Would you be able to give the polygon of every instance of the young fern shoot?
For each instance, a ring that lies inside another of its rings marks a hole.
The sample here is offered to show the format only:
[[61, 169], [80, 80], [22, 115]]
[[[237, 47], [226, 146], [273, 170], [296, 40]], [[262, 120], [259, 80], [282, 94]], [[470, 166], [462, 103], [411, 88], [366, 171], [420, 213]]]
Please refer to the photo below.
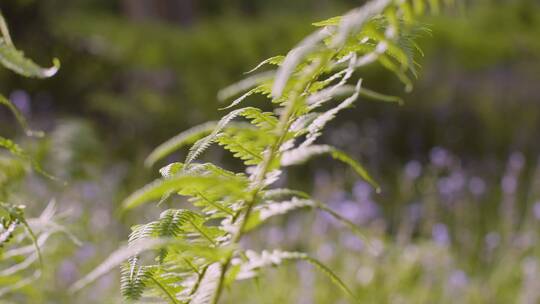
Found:
[[[172, 163], [160, 170], [162, 177], [132, 194], [123, 203], [123, 208], [131, 209], [147, 202], [166, 199], [173, 194], [185, 196], [194, 207], [189, 209], [170, 209], [163, 212], [158, 220], [147, 224], [134, 226], [127, 247], [134, 249], [106, 267], [99, 267], [86, 277], [96, 278], [122, 263], [122, 293], [126, 300], [139, 300], [150, 297], [160, 297], [173, 303], [208, 304], [218, 303], [224, 288], [235, 281], [256, 277], [266, 267], [277, 266], [289, 260], [309, 262], [331, 279], [354, 302], [356, 296], [332, 270], [306, 253], [273, 249], [258, 252], [240, 247], [241, 238], [273, 217], [306, 208], [322, 210], [341, 221], [348, 227], [355, 229], [354, 225], [328, 207], [298, 190], [275, 188], [274, 184], [285, 167], [301, 164], [316, 156], [329, 156], [350, 166], [356, 173], [379, 191], [379, 186], [359, 162], [344, 152], [330, 146], [316, 143], [328, 123], [360, 97], [375, 99], [386, 102], [400, 102], [399, 98], [388, 96], [365, 89], [363, 80], [356, 74], [365, 66], [377, 62], [395, 74], [409, 90], [415, 73], [415, 17], [424, 13], [425, 5], [423, 0], [409, 1], [375, 0], [340, 17], [333, 18], [314, 24], [320, 28], [307, 37], [286, 55], [267, 59], [250, 72], [254, 72], [266, 65], [278, 66], [276, 69], [256, 74], [221, 91], [218, 97], [226, 99], [240, 95], [226, 109], [239, 106], [252, 94], [266, 95], [275, 109], [271, 112], [248, 106], [232, 110], [219, 121], [198, 126], [180, 134], [156, 149], [147, 160], [146, 165], [152, 165], [181, 146], [193, 143], [184, 163]], [[229, 171], [211, 163], [197, 163], [197, 158], [213, 143], [220, 145], [247, 166], [245, 172], [239, 173]], [[139, 243], [158, 239], [165, 242], [139, 251]], [[74, 289], [81, 288], [92, 280], [84, 279]], [[438, 7], [435, 1], [428, 1], [434, 10]]]

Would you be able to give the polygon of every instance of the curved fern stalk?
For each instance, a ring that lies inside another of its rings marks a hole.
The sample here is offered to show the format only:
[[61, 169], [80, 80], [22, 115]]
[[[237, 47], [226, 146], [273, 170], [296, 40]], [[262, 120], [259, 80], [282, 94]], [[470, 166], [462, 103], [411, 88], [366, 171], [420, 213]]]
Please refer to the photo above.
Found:
[[[327, 155], [350, 166], [355, 172], [378, 190], [379, 186], [359, 162], [336, 148], [315, 143], [328, 123], [362, 96], [389, 102], [400, 100], [363, 88], [364, 79], [356, 77], [361, 67], [376, 62], [388, 69], [410, 88], [409, 74], [414, 74], [414, 61], [407, 47], [415, 15], [424, 12], [416, 4], [427, 0], [408, 1], [374, 0], [344, 16], [316, 23], [322, 27], [303, 40], [284, 57], [274, 57], [262, 62], [255, 70], [266, 64], [279, 66], [276, 70], [253, 76], [222, 91], [220, 97], [231, 97], [243, 93], [229, 107], [236, 106], [252, 94], [259, 93], [269, 97], [274, 110], [268, 113], [252, 106], [232, 110], [216, 123], [211, 131], [205, 127], [195, 132], [187, 131], [160, 147], [149, 158], [152, 163], [197, 137], [184, 163], [174, 163], [161, 169], [162, 177], [130, 195], [122, 204], [124, 210], [177, 194], [186, 198], [190, 210], [174, 209], [164, 211], [158, 220], [146, 224], [134, 226], [128, 241], [146, 243], [165, 238], [171, 241], [144, 249], [155, 258], [153, 263], [144, 263], [137, 253], [123, 248], [77, 284], [76, 288], [81, 288], [105, 272], [127, 261], [128, 268], [123, 268], [122, 279], [130, 299], [136, 300], [144, 295], [161, 298], [173, 302], [196, 304], [216, 304], [220, 300], [223, 290], [237, 278], [247, 278], [246, 274], [267, 266], [277, 266], [287, 259], [304, 260], [316, 266], [354, 300], [354, 296], [341, 279], [326, 266], [304, 253], [277, 251], [267, 251], [264, 257], [250, 254], [240, 246], [241, 239], [259, 224], [272, 217], [307, 208], [316, 208], [328, 213], [356, 232], [356, 225], [326, 206], [297, 191], [272, 188], [284, 168], [302, 163], [315, 156]], [[245, 173], [230, 172], [215, 165], [195, 163], [196, 159], [213, 143], [217, 143], [246, 165]], [[247, 120], [251, 127], [230, 127], [239, 119]], [[336, 104], [332, 101], [343, 99]]]
[[326, 145], [314, 145], [302, 146], [301, 146], [293, 150], [287, 151], [283, 154], [281, 162], [282, 166], [289, 166], [301, 164], [313, 157], [318, 155], [329, 154], [333, 158], [341, 161], [347, 164], [362, 178], [374, 187], [377, 192], [380, 192], [380, 186], [370, 175], [364, 167], [345, 153], [333, 147]]
[[24, 130], [26, 135], [32, 137], [43, 137], [45, 132], [41, 131], [36, 131], [31, 129], [28, 124], [26, 120], [22, 114], [13, 104], [10, 100], [6, 98], [2, 95], [0, 95], [0, 105], [3, 105], [8, 108], [15, 117], [20, 126], [22, 126], [23, 130]]
[[[307, 208], [319, 210], [329, 215], [349, 229], [361, 240], [365, 243], [368, 248], [373, 249], [373, 247], [370, 241], [364, 232], [356, 225], [344, 216], [338, 213], [323, 203], [312, 199], [308, 196], [303, 198], [299, 198], [293, 195], [291, 199], [283, 201], [278, 201], [268, 200], [261, 204], [255, 207], [252, 215], [246, 224], [244, 234], [255, 229], [259, 226], [264, 224], [267, 220], [275, 216], [284, 215], [297, 210]], [[265, 193], [262, 197], [266, 197]]]
[[233, 279], [240, 280], [251, 279], [257, 276], [259, 271], [265, 268], [280, 266], [284, 262], [288, 260], [296, 260], [308, 262], [314, 266], [325, 275], [329, 277], [334, 284], [342, 290], [353, 300], [355, 299], [354, 293], [349, 288], [332, 270], [316, 259], [311, 257], [305, 253], [299, 252], [290, 252], [278, 250], [268, 251], [262, 251], [260, 254], [250, 250], [249, 250], [244, 253], [245, 261], [239, 258], [232, 261], [231, 264], [238, 269], [234, 272], [235, 278]]

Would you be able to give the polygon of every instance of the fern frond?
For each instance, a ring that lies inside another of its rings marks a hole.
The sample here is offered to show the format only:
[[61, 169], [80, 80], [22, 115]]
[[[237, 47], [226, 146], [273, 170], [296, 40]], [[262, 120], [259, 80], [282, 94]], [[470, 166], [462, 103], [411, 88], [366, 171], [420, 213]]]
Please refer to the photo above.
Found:
[[186, 158], [185, 165], [187, 166], [193, 161], [202, 153], [214, 142], [221, 131], [235, 118], [242, 114], [243, 112], [253, 108], [247, 107], [249, 108], [243, 108], [232, 111], [223, 117], [217, 124], [209, 135], [199, 140], [193, 145], [188, 154]]
[[316, 46], [324, 41], [330, 34], [329, 32], [323, 29], [324, 30], [319, 30], [303, 39], [295, 48], [288, 53], [276, 74], [276, 77], [272, 89], [272, 95], [275, 100], [283, 96], [284, 91], [291, 76], [294, 72], [299, 64], [301, 63], [305, 56], [309, 55], [312, 51], [316, 50]]
[[165, 178], [169, 178], [177, 174], [178, 173], [182, 172], [183, 168], [184, 168], [184, 164], [179, 162], [175, 162], [167, 165], [159, 169], [159, 172], [161, 176]]
[[178, 210], [170, 209], [165, 211], [161, 214], [158, 227], [160, 236], [165, 237], [175, 237], [182, 233], [186, 234], [188, 236], [193, 237], [193, 233], [199, 235], [201, 239], [207, 241], [210, 245], [215, 246], [217, 242], [217, 239], [223, 235], [223, 233], [213, 227], [209, 227], [205, 226], [206, 219], [201, 215], [193, 211], [182, 209]]
[[8, 223], [7, 224], [7, 225], [2, 224], [0, 232], [0, 248], [6, 243], [10, 240], [13, 235], [13, 233], [18, 224], [18, 221], [12, 221]]
[[306, 193], [302, 191], [295, 190], [284, 188], [279, 188], [275, 189], [265, 190], [262, 195], [263, 200], [274, 200], [279, 199], [285, 197], [295, 196], [297, 197], [306, 199], [310, 197], [309, 194]]
[[284, 56], [278, 55], [280, 56], [275, 56], [267, 59], [261, 62], [256, 66], [252, 69], [245, 73], [247, 74], [251, 73], [257, 70], [263, 66], [267, 64], [276, 65], [278, 66], [281, 65], [285, 58], [285, 56]]
[[128, 301], [136, 301], [140, 299], [145, 289], [153, 274], [152, 268], [145, 266], [139, 266], [134, 263], [124, 263], [121, 267], [121, 284], [120, 288], [122, 296]]
[[60, 63], [58, 59], [54, 58], [53, 61], [53, 66], [49, 68], [42, 68], [29, 59], [25, 57], [23, 53], [15, 48], [13, 45], [8, 43], [5, 38], [0, 38], [0, 64], [16, 73], [26, 77], [47, 78], [54, 76], [60, 68]]
[[219, 285], [222, 274], [223, 269], [221, 263], [213, 263], [206, 269], [205, 273], [200, 282], [189, 303], [190, 304], [213, 304], [217, 302], [216, 295], [216, 291], [219, 287]]
[[184, 146], [191, 144], [212, 131], [216, 127], [217, 123], [212, 121], [191, 128], [187, 130], [182, 132], [160, 145], [152, 151], [149, 155], [145, 160], [145, 166], [150, 167], [163, 158]]
[[58, 180], [57, 178], [48, 173], [41, 167], [39, 163], [25, 152], [21, 147], [11, 140], [0, 136], [0, 148], [4, 148], [12, 155], [16, 157], [29, 162], [32, 166], [35, 171], [45, 177], [52, 180]]
[[310, 146], [300, 147], [296, 149], [284, 152], [280, 163], [284, 166], [288, 166], [301, 164], [316, 156], [328, 154], [333, 158], [347, 164], [362, 178], [373, 186], [378, 191], [380, 191], [380, 187], [370, 175], [364, 167], [345, 153], [333, 147], [326, 145], [312, 145]]
[[404, 102], [402, 98], [395, 96], [387, 95], [373, 91], [364, 87], [360, 91], [360, 96], [361, 96], [378, 101], [393, 103], [397, 103], [399, 105], [403, 105]]
[[97, 279], [123, 263], [128, 259], [141, 253], [164, 245], [171, 242], [170, 240], [158, 239], [145, 239], [145, 240], [132, 243], [128, 246], [125, 246], [115, 251], [100, 265], [88, 274], [76, 282], [70, 287], [70, 291], [73, 293], [83, 288]]
[[[218, 92], [218, 100], [223, 101], [242, 92], [250, 89], [257, 86], [263, 82], [272, 79], [274, 75], [274, 71], [269, 71], [253, 75], [238, 82], [223, 89]], [[227, 109], [233, 107], [239, 103], [248, 96], [256, 92], [254, 90], [250, 90], [251, 94], [246, 95], [246, 94], [232, 102], [230, 105], [221, 109]]]
[[25, 57], [23, 52], [16, 49], [14, 45], [6, 22], [1, 12], [0, 13], [0, 31], [2, 35], [0, 39], [0, 64], [9, 69], [23, 76], [41, 78], [47, 78], [53, 76], [58, 70], [60, 66], [59, 60], [55, 58], [53, 60], [53, 67], [49, 68], [43, 68], [39, 66], [31, 60]]
[[256, 108], [247, 108], [240, 114], [244, 117], [250, 120], [252, 124], [258, 127], [262, 131], [270, 131], [274, 130], [277, 126], [279, 121], [272, 112], [263, 112]]
[[278, 202], [272, 201], [268, 201], [261, 205], [255, 207], [254, 210], [248, 219], [245, 228], [244, 228], [246, 232], [255, 228], [267, 220], [268, 218], [279, 215], [283, 215], [295, 210], [302, 208], [310, 207], [311, 208], [317, 205], [314, 201], [307, 199], [300, 199], [293, 197], [292, 199], [285, 201]]
[[[234, 157], [243, 160], [246, 165], [257, 165], [263, 161], [262, 154], [261, 154], [266, 146], [262, 145], [255, 145], [253, 141], [248, 141], [246, 132], [242, 132], [236, 136], [233, 134], [223, 133], [219, 136], [217, 140], [218, 144], [224, 147], [224, 148], [232, 153]], [[257, 134], [257, 131], [252, 133]]]
[[[2, 225], [8, 229], [10, 225], [6, 225], [6, 223], [11, 223], [15, 222], [17, 225], [19, 224], [24, 227], [34, 246], [36, 254], [36, 256], [39, 260], [40, 266], [43, 267], [43, 260], [40, 247], [35, 233], [28, 223], [24, 213], [25, 205], [12, 205], [0, 202], [0, 208], [5, 215], [0, 218]], [[28, 267], [31, 263], [30, 258], [27, 259], [28, 263]], [[22, 266], [22, 262], [19, 266]], [[0, 246], [2, 243], [0, 241]]]
[[2, 288], [0, 288], [0, 297], [4, 297], [6, 294], [10, 293], [27, 286], [36, 281], [41, 277], [42, 271], [40, 270], [35, 270], [30, 276], [22, 278], [18, 278], [14, 283]]
[[197, 193], [211, 188], [222, 191], [236, 191], [245, 187], [245, 181], [240, 178], [224, 178], [216, 176], [186, 175], [182, 175], [164, 179], [159, 179], [149, 184], [135, 192], [123, 201], [122, 205], [125, 210], [131, 209], [149, 201], [159, 199], [164, 195], [166, 195], [172, 192], [177, 192], [181, 195], [193, 195]]
[[[327, 213], [356, 232], [355, 224], [305, 193], [287, 189], [270, 189], [280, 176], [283, 167], [300, 164], [316, 156], [326, 154], [350, 166], [356, 173], [379, 191], [379, 187], [362, 165], [340, 150], [326, 145], [313, 145], [328, 123], [341, 111], [349, 107], [361, 96], [386, 102], [402, 102], [398, 97], [388, 96], [362, 88], [362, 77], [353, 85], [349, 84], [359, 69], [369, 64], [378, 63], [389, 70], [410, 88], [412, 76], [416, 76], [414, 56], [416, 52], [414, 22], [415, 16], [425, 9], [417, 4], [428, 0], [414, 0], [411, 7], [410, 1], [374, 0], [342, 16], [315, 23], [322, 27], [304, 39], [284, 57], [280, 56], [267, 59], [257, 66], [251, 72], [267, 64], [277, 65], [277, 69], [249, 77], [220, 91], [217, 97], [224, 99], [239, 95], [227, 108], [236, 106], [253, 94], [260, 94], [270, 98], [274, 109], [268, 113], [252, 106], [231, 111], [210, 128], [204, 129], [207, 135], [197, 140], [189, 151], [185, 163], [173, 163], [159, 170], [163, 178], [146, 186], [126, 199], [123, 204], [126, 209], [176, 193], [186, 197], [196, 210], [167, 210], [155, 221], [134, 227], [129, 244], [149, 239], [171, 238], [182, 243], [181, 246], [170, 244], [160, 247], [155, 265], [136, 267], [155, 267], [154, 285], [145, 287], [147, 291], [159, 288], [173, 301], [195, 304], [216, 304], [223, 289], [236, 279], [254, 277], [262, 268], [281, 265], [284, 260], [297, 260], [309, 262], [326, 275], [354, 300], [352, 292], [331, 269], [304, 253], [279, 251], [258, 253], [236, 249], [244, 235], [271, 217], [285, 214], [303, 208], [317, 209]], [[213, 142], [218, 144], [246, 163], [246, 174], [238, 174], [208, 163], [200, 164], [194, 162]], [[173, 144], [150, 156], [151, 164], [168, 152], [187, 143], [188, 134], [172, 140]], [[344, 99], [323, 112], [318, 109], [344, 97]], [[239, 117], [249, 121], [237, 126], [232, 125]], [[134, 295], [138, 297], [145, 288], [134, 288]]]
[[360, 79], [357, 83], [354, 90], [353, 94], [342, 102], [337, 106], [325, 112], [316, 118], [307, 128], [308, 135], [307, 135], [306, 139], [302, 144], [302, 146], [307, 146], [311, 144], [321, 135], [321, 131], [329, 121], [333, 120], [338, 112], [352, 105], [353, 102], [358, 98], [361, 88], [362, 80]]
[[338, 287], [347, 295], [354, 301], [356, 297], [349, 287], [343, 281], [337, 274], [332, 271], [330, 267], [327, 266], [323, 263], [316, 259], [309, 256], [305, 256], [300, 259], [316, 266], [314, 267], [325, 275]]
[[259, 253], [249, 250], [244, 253], [247, 260], [243, 260], [240, 258], [234, 260], [233, 265], [239, 266], [239, 270], [236, 274], [235, 279], [240, 280], [249, 279], [257, 276], [260, 270], [270, 267], [274, 267], [282, 265], [286, 260], [298, 260], [307, 262], [315, 266], [315, 268], [331, 279], [332, 282], [354, 300], [354, 294], [338, 275], [333, 272], [330, 268], [319, 261], [302, 252], [290, 252], [278, 250], [269, 251], [265, 250]]
[[[246, 165], [256, 165], [262, 162], [263, 158], [263, 153], [267, 146], [271, 144], [275, 137], [270, 133], [262, 131], [258, 129], [234, 129], [223, 132], [217, 138], [217, 143], [232, 153], [234, 157], [243, 160]], [[265, 126], [262, 122], [257, 124]], [[257, 123], [254, 120], [253, 123]]]

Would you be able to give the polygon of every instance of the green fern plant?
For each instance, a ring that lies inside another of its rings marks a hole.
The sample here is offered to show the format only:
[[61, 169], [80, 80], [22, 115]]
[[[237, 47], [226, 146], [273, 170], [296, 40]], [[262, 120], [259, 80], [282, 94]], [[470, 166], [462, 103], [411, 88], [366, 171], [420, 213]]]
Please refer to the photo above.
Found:
[[[49, 68], [42, 68], [31, 60], [25, 57], [24, 53], [16, 48], [11, 38], [5, 19], [0, 10], [0, 64], [4, 67], [24, 77], [37, 78], [48, 78], [54, 76], [57, 72], [60, 66], [59, 60], [55, 58], [53, 61], [53, 66]], [[35, 131], [30, 128], [24, 117], [17, 108], [9, 99], [0, 94], [0, 105], [5, 107], [12, 112], [20, 126], [22, 126], [27, 136], [40, 137], [44, 136], [42, 131]], [[40, 167], [38, 163], [32, 160], [30, 156], [20, 147], [13, 141], [0, 135], [0, 147], [5, 149], [15, 157], [24, 159], [30, 162], [37, 171], [47, 175]]]
[[[218, 96], [222, 101], [237, 96], [226, 109], [240, 106], [250, 95], [261, 94], [267, 97], [274, 109], [267, 112], [251, 106], [234, 109], [217, 122], [210, 122], [187, 130], [156, 148], [145, 162], [150, 167], [172, 152], [188, 144], [193, 144], [184, 163], [171, 163], [160, 170], [162, 177], [132, 194], [121, 204], [126, 211], [152, 201], [163, 201], [174, 195], [184, 196], [193, 207], [189, 209], [170, 209], [163, 212], [159, 219], [147, 224], [134, 226], [127, 245], [113, 254], [100, 266], [73, 286], [73, 290], [78, 290], [121, 263], [122, 273], [122, 293], [125, 299], [131, 301], [157, 297], [175, 303], [210, 304], [218, 302], [224, 288], [237, 280], [255, 278], [266, 268], [282, 265], [286, 261], [305, 261], [315, 266], [334, 283], [354, 302], [355, 295], [331, 269], [306, 253], [273, 249], [257, 252], [243, 248], [239, 243], [244, 236], [263, 224], [270, 218], [303, 209], [316, 209], [326, 212], [357, 232], [355, 225], [325, 205], [301, 191], [273, 187], [285, 168], [301, 164], [317, 156], [328, 156], [349, 165], [359, 176], [380, 191], [380, 187], [361, 164], [337, 148], [316, 143], [327, 124], [361, 97], [387, 102], [402, 102], [399, 98], [389, 96], [367, 89], [357, 72], [367, 65], [377, 62], [395, 74], [410, 91], [416, 73], [414, 57], [417, 48], [414, 39], [419, 30], [414, 18], [423, 13], [429, 5], [433, 11], [439, 10], [438, 1], [409, 1], [375, 0], [342, 16], [315, 23], [319, 29], [307, 37], [285, 56], [271, 57], [255, 67], [250, 74], [268, 65], [278, 67], [252, 76], [221, 91]], [[247, 165], [244, 173], [231, 172], [211, 163], [196, 162], [197, 158], [215, 142]]]
[[[43, 261], [40, 247], [45, 243], [50, 235], [57, 232], [67, 232], [65, 228], [55, 222], [53, 218], [55, 213], [55, 206], [54, 201], [45, 209], [40, 217], [28, 219], [25, 214], [25, 205], [11, 203], [10, 193], [3, 188], [0, 192], [0, 298], [6, 298], [8, 294], [29, 284], [40, 277]], [[13, 43], [5, 19], [0, 11], [0, 65], [24, 77], [41, 78], [47, 78], [52, 76], [58, 71], [59, 62], [56, 58], [52, 68], [43, 68], [24, 56], [24, 53], [16, 48]], [[18, 164], [29, 164], [39, 173], [49, 178], [55, 179], [45, 172], [40, 166], [28, 153], [12, 140], [0, 135], [0, 147], [6, 150], [11, 158], [7, 157], [0, 160], [5, 160], [0, 168], [5, 172], [0, 172], [0, 187], [4, 188], [10, 181], [21, 174], [12, 174], [11, 171], [19, 172], [24, 170], [17, 169]], [[21, 113], [11, 101], [0, 94], [0, 106], [6, 107], [14, 116], [19, 125], [23, 128], [27, 136], [36, 137], [42, 137], [44, 132], [32, 130]], [[40, 266], [37, 270], [31, 268], [37, 260]]]

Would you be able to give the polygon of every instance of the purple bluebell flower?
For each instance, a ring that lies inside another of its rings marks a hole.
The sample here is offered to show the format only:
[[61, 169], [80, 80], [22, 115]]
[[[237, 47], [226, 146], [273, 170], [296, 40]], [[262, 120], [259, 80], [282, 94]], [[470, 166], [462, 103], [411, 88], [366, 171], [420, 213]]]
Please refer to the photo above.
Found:
[[406, 178], [413, 180], [417, 179], [421, 174], [422, 172], [422, 166], [419, 161], [414, 160], [413, 161], [409, 161], [406, 165], [404, 170]]
[[450, 242], [450, 238], [447, 226], [446, 225], [441, 223], [438, 223], [433, 226], [432, 231], [432, 237], [435, 243], [436, 243], [441, 246], [447, 246]]
[[31, 113], [31, 99], [29, 95], [26, 91], [20, 90], [15, 90], [10, 94], [9, 98], [11, 101], [19, 110], [24, 116], [29, 116]]
[[458, 270], [453, 271], [448, 279], [448, 284], [451, 290], [456, 289], [465, 288], [469, 281], [467, 274], [463, 271], [458, 269]]

